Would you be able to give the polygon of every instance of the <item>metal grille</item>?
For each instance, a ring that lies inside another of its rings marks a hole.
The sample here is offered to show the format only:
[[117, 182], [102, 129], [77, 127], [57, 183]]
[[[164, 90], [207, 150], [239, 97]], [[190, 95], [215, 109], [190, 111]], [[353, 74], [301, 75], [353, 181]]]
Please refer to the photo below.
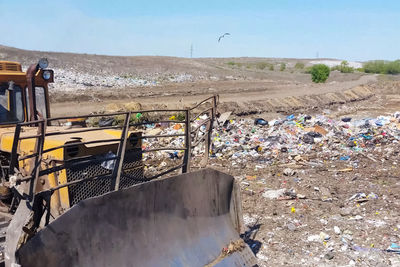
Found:
[[4, 62], [0, 62], [0, 71], [17, 71], [21, 72], [22, 70], [21, 65], [17, 63]]
[[144, 176], [142, 158], [142, 151], [140, 147], [139, 149], [131, 150], [126, 152], [123, 163], [120, 181], [120, 189], [123, 189], [139, 183], [145, 182], [149, 180]]
[[5, 64], [6, 66], [6, 70], [13, 71], [18, 71], [18, 65], [13, 63], [7, 63]]
[[146, 178], [143, 173], [143, 166], [139, 166], [141, 167], [136, 167], [135, 169], [125, 170], [122, 172], [120, 180], [120, 189], [128, 188], [129, 187], [133, 185], [148, 181], [150, 180]]
[[110, 191], [111, 184], [111, 180], [109, 176], [107, 178], [96, 180], [89, 180], [79, 184], [71, 185], [68, 188], [69, 194], [70, 206], [72, 206], [80, 201], [84, 199], [101, 195], [106, 193]]
[[[87, 178], [93, 178], [102, 176], [100, 179], [83, 181], [82, 183], [71, 185], [68, 187], [70, 207], [82, 200], [104, 194], [111, 190], [111, 175], [112, 171], [101, 166], [101, 162], [107, 160], [106, 155], [101, 155], [93, 157], [93, 163], [78, 164], [79, 162], [75, 164], [71, 167], [66, 169], [67, 175], [67, 182], [79, 180]], [[135, 149], [126, 152], [123, 164], [120, 182], [120, 189], [126, 188], [139, 183], [147, 181], [143, 174], [143, 168], [141, 160], [142, 158], [142, 153], [140, 149]]]

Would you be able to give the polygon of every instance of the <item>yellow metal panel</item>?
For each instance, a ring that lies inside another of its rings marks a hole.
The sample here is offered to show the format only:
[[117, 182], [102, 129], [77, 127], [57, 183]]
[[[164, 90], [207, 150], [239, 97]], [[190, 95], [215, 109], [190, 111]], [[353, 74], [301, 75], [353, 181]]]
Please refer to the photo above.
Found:
[[117, 138], [121, 138], [122, 131], [120, 130], [104, 130], [104, 132]]
[[[60, 198], [61, 207], [65, 209], [69, 208], [69, 198], [68, 187], [64, 187], [59, 190], [59, 194]], [[66, 170], [64, 169], [60, 171], [58, 179], [59, 179], [59, 185], [67, 183], [67, 181]]]
[[[60, 201], [60, 197], [57, 191], [51, 196], [51, 209], [57, 213], [55, 215], [61, 214], [59, 213]], [[54, 187], [57, 186], [57, 179], [55, 174], [54, 173], [50, 173], [52, 174], [49, 174], [47, 178], [48, 178], [49, 185], [50, 187]]]

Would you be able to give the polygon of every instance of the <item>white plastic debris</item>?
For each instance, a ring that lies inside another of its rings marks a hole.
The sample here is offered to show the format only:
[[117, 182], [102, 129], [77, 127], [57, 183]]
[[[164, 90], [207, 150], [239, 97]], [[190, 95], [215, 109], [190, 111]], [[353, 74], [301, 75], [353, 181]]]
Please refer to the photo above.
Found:
[[268, 190], [263, 193], [262, 196], [269, 199], [276, 199], [284, 195], [284, 194], [286, 190], [284, 187], [283, 189], [273, 190]]

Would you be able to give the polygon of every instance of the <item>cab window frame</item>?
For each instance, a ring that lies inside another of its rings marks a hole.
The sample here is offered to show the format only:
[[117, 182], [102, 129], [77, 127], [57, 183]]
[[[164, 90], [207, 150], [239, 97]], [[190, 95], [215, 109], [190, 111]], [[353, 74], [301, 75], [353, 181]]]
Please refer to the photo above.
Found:
[[[41, 113], [42, 113], [43, 118], [44, 119], [49, 118], [50, 114], [49, 115], [48, 88], [44, 85], [35, 85], [33, 89], [34, 95], [35, 93], [34, 100], [35, 104], [36, 102], [36, 110]], [[30, 107], [29, 94], [29, 90], [27, 86], [26, 86], [24, 91], [25, 95], [24, 99], [26, 104], [25, 103], [26, 109], [26, 117], [30, 119]], [[43, 95], [42, 101], [43, 99], [44, 103], [39, 103], [38, 100], [37, 89], [42, 90], [43, 90]], [[39, 104], [43, 104], [40, 106], [45, 109], [39, 108]], [[43, 115], [42, 111], [44, 110], [45, 112]]]
[[[9, 121], [1, 121], [0, 119], [0, 125], [12, 125], [24, 122], [26, 118], [25, 105], [24, 96], [25, 92], [24, 91], [24, 87], [19, 84], [14, 84], [13, 94], [13, 99], [14, 103], [12, 103], [13, 107], [14, 110], [12, 112], [17, 120]], [[7, 95], [7, 107], [8, 109], [10, 94], [9, 96], [10, 91], [8, 91], [9, 83], [7, 82], [1, 82], [0, 85], [0, 90], [4, 90]], [[18, 107], [19, 108], [20, 108], [19, 114], [17, 112]], [[16, 116], [21, 115], [21, 119]], [[18, 98], [16, 97], [19, 93], [20, 95]]]

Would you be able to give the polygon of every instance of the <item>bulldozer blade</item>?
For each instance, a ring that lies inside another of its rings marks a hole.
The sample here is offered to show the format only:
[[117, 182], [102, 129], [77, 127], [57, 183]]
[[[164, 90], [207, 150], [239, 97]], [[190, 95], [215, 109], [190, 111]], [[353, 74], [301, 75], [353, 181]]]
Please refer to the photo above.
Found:
[[240, 240], [238, 231], [241, 226], [241, 214], [239, 193], [232, 176], [212, 169], [205, 169], [198, 171], [152, 181], [81, 201], [40, 231], [17, 251], [16, 256], [21, 266], [147, 266], [256, 266], [255, 257], [247, 245], [243, 244], [239, 249], [234, 250], [230, 249], [230, 243]]

